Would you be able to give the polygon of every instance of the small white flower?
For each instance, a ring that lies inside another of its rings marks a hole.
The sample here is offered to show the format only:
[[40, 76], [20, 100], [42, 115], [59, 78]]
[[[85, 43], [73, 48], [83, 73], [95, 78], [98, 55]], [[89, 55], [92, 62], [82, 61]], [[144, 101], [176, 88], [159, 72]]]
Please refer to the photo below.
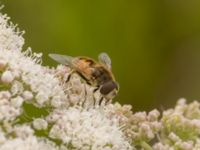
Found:
[[22, 95], [24, 99], [24, 100], [28, 100], [28, 101], [33, 99], [33, 95], [31, 91], [24, 91]]
[[28, 137], [32, 136], [34, 134], [34, 130], [28, 125], [22, 125], [20, 126], [19, 124], [18, 126], [14, 126], [13, 128], [13, 132], [17, 135], [16, 136], [22, 139], [26, 139]]
[[0, 99], [6, 98], [4, 99], [10, 99], [11, 97], [11, 93], [8, 91], [0, 91]]
[[11, 101], [12, 105], [17, 108], [21, 107], [22, 103], [23, 105], [24, 99], [20, 96], [15, 97], [17, 98], [12, 98]]
[[178, 146], [178, 148], [180, 148], [182, 150], [193, 150], [193, 142], [192, 141], [188, 141], [186, 142], [178, 142], [177, 141], [176, 146]]
[[12, 84], [11, 88], [11, 92], [14, 97], [14, 95], [18, 95], [22, 94], [22, 93], [24, 89], [23, 84], [22, 83], [18, 81], [14, 81]]
[[155, 122], [150, 122], [150, 125], [152, 129], [155, 133], [159, 132], [162, 128], [162, 123], [158, 121], [153, 121]]
[[35, 96], [37, 97], [35, 97], [37, 102], [39, 105], [43, 105], [47, 100], [48, 102], [48, 95], [46, 93], [40, 92]]
[[133, 118], [133, 121], [137, 123], [138, 122], [146, 121], [147, 114], [145, 113], [147, 112], [138, 112], [134, 114], [132, 118]]
[[156, 143], [153, 147], [154, 150], [174, 150], [172, 147], [171, 149], [169, 145], [165, 145], [161, 143]]
[[177, 142], [182, 140], [175, 134], [176, 133], [171, 132], [168, 137], [170, 137], [168, 138], [174, 142]]
[[142, 123], [140, 126], [140, 134], [145, 137], [145, 136], [149, 139], [153, 139], [155, 135], [154, 134], [150, 126], [146, 123]]
[[66, 136], [64, 132], [58, 125], [54, 125], [51, 129], [49, 133], [49, 136], [54, 139], [61, 139], [65, 142], [67, 143], [70, 142], [70, 139], [66, 140], [68, 136]]
[[80, 97], [79, 96], [75, 94], [71, 94], [70, 97], [70, 101], [72, 104], [76, 104], [80, 101]]
[[157, 110], [155, 109], [151, 111], [148, 113], [148, 120], [151, 121], [156, 121], [160, 115], [160, 112]]
[[51, 101], [51, 105], [56, 108], [60, 107], [62, 105], [62, 101], [60, 96], [54, 96]]
[[182, 98], [177, 101], [177, 105], [184, 106], [186, 103], [186, 99], [184, 98]]
[[14, 79], [14, 77], [12, 73], [10, 72], [12, 71], [7, 71], [3, 72], [3, 73], [1, 77], [1, 80], [2, 82], [7, 84], [11, 83]]
[[34, 119], [33, 123], [33, 127], [38, 130], [43, 130], [47, 129], [48, 124], [46, 120], [39, 118], [35, 119]]

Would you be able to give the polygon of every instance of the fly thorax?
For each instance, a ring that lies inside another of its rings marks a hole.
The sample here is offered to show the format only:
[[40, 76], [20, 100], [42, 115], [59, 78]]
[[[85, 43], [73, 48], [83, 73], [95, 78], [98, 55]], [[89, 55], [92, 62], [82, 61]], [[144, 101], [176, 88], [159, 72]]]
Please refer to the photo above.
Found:
[[99, 85], [103, 85], [103, 84], [108, 82], [113, 79], [111, 78], [113, 77], [111, 77], [109, 72], [104, 68], [100, 66], [101, 67], [95, 68], [94, 69], [92, 75], [93, 78], [97, 81]]

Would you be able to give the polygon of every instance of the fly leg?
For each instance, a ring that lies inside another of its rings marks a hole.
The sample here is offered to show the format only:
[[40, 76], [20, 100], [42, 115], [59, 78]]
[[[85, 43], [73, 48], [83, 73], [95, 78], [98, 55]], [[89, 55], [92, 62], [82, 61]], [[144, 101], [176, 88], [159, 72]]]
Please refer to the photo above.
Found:
[[93, 91], [93, 96], [94, 104], [92, 105], [96, 106], [97, 100], [95, 96], [95, 94], [99, 89], [99, 87], [96, 87]]
[[72, 76], [75, 72], [73, 69], [69, 74], [66, 81], [65, 80], [66, 83], [69, 82]]
[[[87, 98], [88, 94], [86, 83], [84, 85], [84, 99], [80, 105], [84, 107], [84, 106], [89, 107], [91, 103], [89, 101], [90, 98], [88, 96]], [[92, 106], [96, 106], [97, 101], [96, 103], [95, 92], [100, 88], [98, 87], [93, 90], [92, 98], [93, 96]], [[88, 100], [86, 99], [88, 98]]]
[[84, 84], [84, 97], [85, 97], [83, 101], [82, 103], [81, 101], [81, 106], [84, 106], [87, 100], [87, 94], [88, 96], [86, 84]]
[[100, 87], [99, 86], [97, 87], [93, 90], [93, 94], [94, 93], [99, 90]]
[[[104, 99], [102, 95], [101, 95], [99, 100], [98, 101], [95, 97], [95, 93], [100, 89], [100, 86], [96, 87], [93, 91], [94, 103], [95, 106], [98, 105], [100, 106], [103, 100]], [[98, 103], [97, 104], [97, 102], [98, 102]]]
[[99, 105], [101, 105], [104, 99], [104, 97], [102, 95], [99, 101]]

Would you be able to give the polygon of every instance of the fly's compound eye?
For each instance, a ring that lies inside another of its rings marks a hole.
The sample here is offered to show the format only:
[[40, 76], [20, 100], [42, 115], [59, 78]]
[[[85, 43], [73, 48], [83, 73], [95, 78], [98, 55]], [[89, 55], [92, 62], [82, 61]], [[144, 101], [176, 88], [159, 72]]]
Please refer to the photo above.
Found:
[[118, 84], [114, 83], [116, 82], [110, 81], [108, 82], [105, 83], [105, 85], [104, 83], [100, 89], [100, 93], [104, 95], [108, 95], [109, 93], [115, 89], [118, 90]]

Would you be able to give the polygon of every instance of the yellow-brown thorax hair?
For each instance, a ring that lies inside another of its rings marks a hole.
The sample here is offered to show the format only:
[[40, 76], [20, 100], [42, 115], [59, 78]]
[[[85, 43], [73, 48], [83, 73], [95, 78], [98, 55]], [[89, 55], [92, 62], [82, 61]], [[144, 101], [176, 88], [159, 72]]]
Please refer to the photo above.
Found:
[[84, 57], [76, 57], [72, 62], [74, 68], [77, 73], [86, 80], [87, 83], [94, 86], [98, 86], [102, 85], [107, 82], [110, 81], [114, 81], [114, 78], [110, 70], [109, 70], [102, 64], [97, 63], [96, 61], [90, 58]]

